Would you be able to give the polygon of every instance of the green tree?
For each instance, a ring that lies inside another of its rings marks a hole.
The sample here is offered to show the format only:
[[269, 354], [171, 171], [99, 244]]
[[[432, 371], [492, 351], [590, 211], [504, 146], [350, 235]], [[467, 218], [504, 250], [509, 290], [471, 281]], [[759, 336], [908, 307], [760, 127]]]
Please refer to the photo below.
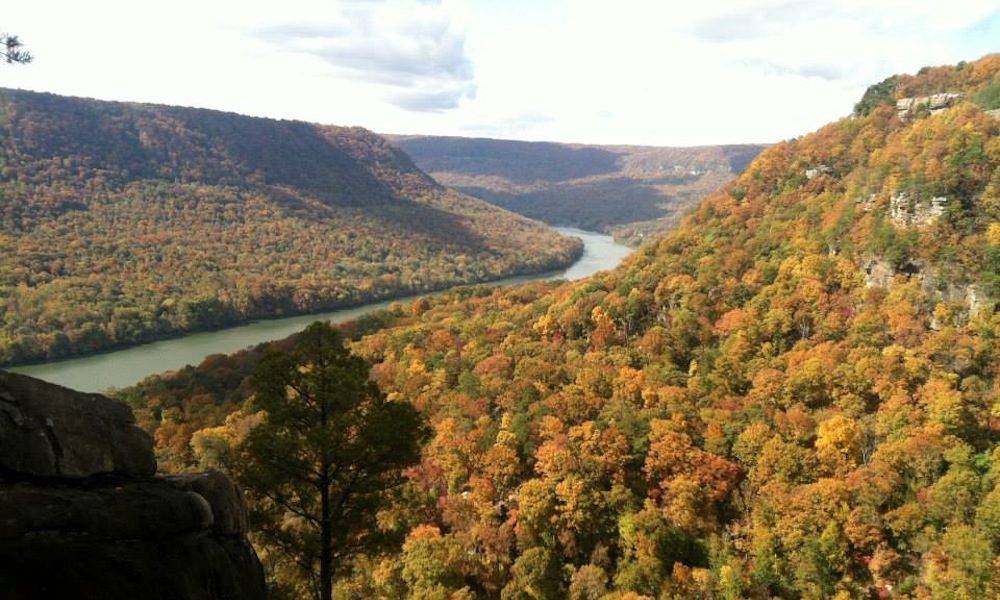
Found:
[[253, 391], [251, 407], [265, 412], [265, 417], [240, 446], [235, 475], [248, 491], [254, 528], [267, 553], [294, 562], [307, 581], [314, 598], [331, 599], [333, 578], [344, 570], [350, 557], [378, 550], [390, 540], [376, 525], [377, 512], [389, 502], [388, 492], [403, 483], [402, 469], [417, 463], [428, 430], [417, 410], [411, 404], [389, 401], [369, 378], [369, 365], [346, 348], [336, 328], [318, 321], [300, 333], [290, 351], [273, 351], [263, 358], [250, 377]]
[[897, 76], [890, 76], [884, 80], [867, 88], [862, 98], [854, 107], [854, 112], [856, 115], [863, 116], [870, 114], [877, 106], [894, 104], [895, 100], [895, 93], [898, 86]]
[[23, 49], [23, 45], [18, 36], [0, 32], [0, 60], [9, 64], [18, 63], [25, 64], [29, 63], [33, 60], [33, 56], [27, 51]]

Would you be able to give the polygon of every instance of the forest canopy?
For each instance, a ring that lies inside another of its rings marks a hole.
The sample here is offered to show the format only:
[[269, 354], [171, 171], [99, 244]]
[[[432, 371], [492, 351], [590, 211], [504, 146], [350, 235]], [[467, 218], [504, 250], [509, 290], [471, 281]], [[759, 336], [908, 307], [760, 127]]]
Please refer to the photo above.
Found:
[[[395, 553], [356, 558], [335, 588], [345, 596], [393, 598], [783, 598], [990, 598], [1000, 596], [1000, 322], [996, 309], [1000, 294], [1000, 120], [990, 92], [1000, 83], [1000, 54], [896, 77], [890, 101], [767, 149], [730, 186], [704, 199], [675, 232], [644, 245], [619, 268], [578, 283], [536, 283], [504, 290], [473, 286], [392, 308], [378, 316], [379, 327], [344, 326], [352, 351], [373, 361], [372, 378], [391, 400], [410, 403], [425, 416], [433, 431], [417, 466], [409, 470], [406, 491], [385, 523], [404, 532], [405, 540]], [[152, 379], [124, 393], [172, 469], [196, 468], [201, 458], [191, 433], [204, 427], [239, 428], [225, 417], [246, 399], [245, 374], [260, 354], [255, 350]], [[899, 100], [954, 93], [952, 104], [939, 109], [897, 110]]]

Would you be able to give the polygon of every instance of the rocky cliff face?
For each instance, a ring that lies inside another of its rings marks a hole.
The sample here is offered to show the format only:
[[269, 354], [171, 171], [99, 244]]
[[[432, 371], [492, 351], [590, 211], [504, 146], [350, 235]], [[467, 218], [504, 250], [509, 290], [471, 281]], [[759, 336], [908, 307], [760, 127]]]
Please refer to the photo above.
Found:
[[937, 114], [953, 106], [958, 99], [961, 98], [961, 94], [952, 92], [946, 92], [926, 96], [902, 98], [897, 101], [896, 106], [898, 115], [903, 118], [910, 117], [918, 111], [922, 109], [926, 109], [932, 114]]
[[225, 477], [217, 472], [169, 477], [156, 477], [151, 438], [136, 426], [128, 407], [97, 394], [83, 394], [25, 376], [0, 372], [0, 597], [15, 599], [81, 598], [86, 599], [253, 599], [266, 597], [261, 565], [246, 538], [246, 511], [241, 492]]

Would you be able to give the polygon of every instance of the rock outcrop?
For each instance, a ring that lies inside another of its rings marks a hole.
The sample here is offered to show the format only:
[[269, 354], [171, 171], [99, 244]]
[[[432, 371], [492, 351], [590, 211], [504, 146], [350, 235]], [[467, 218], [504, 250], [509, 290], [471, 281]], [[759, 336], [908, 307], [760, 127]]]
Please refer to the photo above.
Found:
[[826, 175], [832, 173], [832, 169], [829, 165], [821, 164], [814, 167], [806, 169], [805, 176], [810, 180], [814, 179], [822, 175]]
[[903, 193], [897, 193], [890, 198], [889, 213], [890, 220], [898, 227], [916, 226], [921, 227], [933, 224], [946, 210], [948, 203], [948, 197], [935, 197], [923, 203], [916, 202]]
[[115, 475], [129, 477], [150, 477], [155, 473], [156, 467], [151, 438], [135, 425], [134, 418], [128, 407], [96, 394], [83, 394], [33, 378], [4, 373], [0, 378], [0, 472], [42, 478], [84, 478], [100, 475]]
[[921, 110], [926, 109], [932, 114], [936, 114], [950, 108], [961, 96], [961, 94], [949, 92], [945, 92], [926, 96], [903, 98], [898, 100], [896, 104], [896, 109], [899, 116], [903, 118], [911, 116]]
[[263, 571], [246, 537], [247, 511], [240, 491], [223, 475], [215, 472], [169, 477], [156, 476], [152, 440], [136, 425], [129, 407], [99, 395], [80, 393], [25, 376], [0, 371], [0, 598], [22, 599], [74, 598], [79, 599], [256, 599], [265, 597]]
[[[998, 305], [996, 299], [987, 295], [980, 286], [973, 283], [961, 283], [941, 281], [916, 262], [908, 261], [897, 268], [883, 257], [869, 256], [862, 265], [865, 275], [866, 287], [889, 288], [896, 276], [900, 275], [918, 280], [923, 290], [934, 303], [943, 303], [953, 306], [953, 321], [968, 323], [970, 319], [986, 311], [991, 314], [997, 310]], [[928, 324], [929, 329], [940, 330], [942, 326], [936, 316], [932, 316]]]

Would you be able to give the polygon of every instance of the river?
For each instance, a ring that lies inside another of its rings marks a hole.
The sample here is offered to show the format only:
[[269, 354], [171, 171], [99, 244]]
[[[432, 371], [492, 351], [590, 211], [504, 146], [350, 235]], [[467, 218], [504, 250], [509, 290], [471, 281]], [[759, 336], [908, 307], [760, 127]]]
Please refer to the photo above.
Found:
[[[211, 354], [230, 353], [267, 341], [285, 338], [319, 319], [336, 323], [351, 320], [371, 311], [384, 308], [395, 302], [413, 300], [418, 295], [331, 312], [268, 320], [262, 320], [218, 331], [197, 333], [96, 355], [7, 369], [81, 391], [98, 392], [109, 388], [130, 386], [150, 375], [178, 369], [190, 364], [197, 364]], [[578, 261], [565, 270], [506, 279], [492, 283], [498, 285], [511, 285], [539, 279], [581, 279], [599, 271], [614, 268], [633, 249], [615, 242], [610, 236], [566, 227], [555, 227], [561, 234], [579, 237], [585, 244], [584, 253]]]

